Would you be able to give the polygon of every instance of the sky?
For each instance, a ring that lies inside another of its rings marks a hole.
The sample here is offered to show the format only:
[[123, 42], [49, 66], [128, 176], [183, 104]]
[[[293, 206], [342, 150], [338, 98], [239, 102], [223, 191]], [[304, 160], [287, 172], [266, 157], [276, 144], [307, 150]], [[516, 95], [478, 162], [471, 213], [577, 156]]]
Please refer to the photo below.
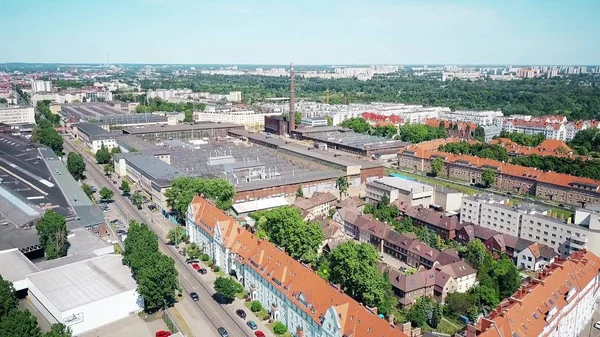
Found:
[[530, 64], [593, 65], [600, 64], [600, 0], [425, 0], [415, 1], [393, 0], [53, 0], [3, 0], [0, 15], [0, 29], [3, 33], [0, 49], [0, 62], [89, 63], [105, 63], [108, 55], [111, 63], [239, 64], [423, 64]]

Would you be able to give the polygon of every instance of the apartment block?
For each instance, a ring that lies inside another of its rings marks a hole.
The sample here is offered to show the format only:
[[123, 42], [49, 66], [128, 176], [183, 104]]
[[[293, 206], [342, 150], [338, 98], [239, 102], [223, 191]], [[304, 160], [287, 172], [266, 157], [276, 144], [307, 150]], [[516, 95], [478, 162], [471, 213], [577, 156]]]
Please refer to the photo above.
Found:
[[34, 108], [28, 107], [4, 107], [0, 109], [0, 123], [11, 124], [31, 124], [35, 123], [35, 113]]

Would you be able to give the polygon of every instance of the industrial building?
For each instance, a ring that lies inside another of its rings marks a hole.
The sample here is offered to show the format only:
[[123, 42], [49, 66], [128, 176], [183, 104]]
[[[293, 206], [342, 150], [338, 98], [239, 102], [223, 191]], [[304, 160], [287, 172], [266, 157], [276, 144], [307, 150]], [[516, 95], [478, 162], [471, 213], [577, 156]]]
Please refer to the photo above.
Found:
[[11, 125], [16, 124], [35, 124], [35, 113], [34, 108], [30, 107], [0, 107], [0, 123], [3, 123]]
[[350, 130], [339, 127], [315, 127], [311, 128], [297, 129], [291, 132], [293, 137], [304, 140], [310, 140], [321, 143], [326, 144], [328, 148], [363, 156], [370, 156], [376, 154], [394, 153], [411, 144], [406, 142], [380, 137], [357, 133]]
[[116, 138], [119, 134], [112, 133], [102, 128], [98, 125], [94, 123], [81, 123], [73, 125], [73, 134], [76, 139], [80, 139], [94, 154], [103, 147], [110, 149], [117, 147]]
[[123, 130], [123, 134], [135, 135], [147, 141], [153, 142], [176, 139], [177, 140], [184, 140], [210, 138], [223, 137], [227, 136], [228, 132], [232, 130], [241, 130], [245, 129], [243, 125], [227, 123], [191, 123], [189, 124], [158, 126], [139, 128], [128, 128]]

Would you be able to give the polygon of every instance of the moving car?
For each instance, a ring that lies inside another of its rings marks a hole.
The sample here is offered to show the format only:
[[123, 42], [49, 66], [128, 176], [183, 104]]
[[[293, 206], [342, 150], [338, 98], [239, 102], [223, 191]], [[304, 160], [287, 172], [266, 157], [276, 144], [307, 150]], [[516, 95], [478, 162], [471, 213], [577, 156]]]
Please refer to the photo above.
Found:
[[203, 275], [207, 273], [207, 270], [204, 268], [200, 268], [198, 271], [199, 273]]
[[244, 310], [240, 309], [238, 309], [237, 311], [236, 309], [236, 313], [240, 318], [244, 319], [246, 318], [246, 314]]
[[265, 337], [265, 334], [261, 331], [259, 330], [255, 332], [255, 336], [258, 337]]
[[222, 337], [229, 337], [229, 335], [227, 331], [224, 327], [219, 327], [218, 330], [219, 335]]
[[166, 331], [162, 330], [161, 331], [157, 331], [155, 335], [155, 337], [167, 337], [171, 336], [171, 332], [170, 331]]
[[247, 324], [252, 330], [256, 330], [257, 329], [257, 325], [253, 320], [249, 320], [247, 323]]
[[192, 293], [191, 291], [190, 296], [193, 299], [191, 300], [198, 301], [199, 299], [199, 297], [197, 293], [193, 292]]
[[197, 263], [193, 263], [192, 266], [195, 270], [199, 270], [200, 269], [200, 265]]

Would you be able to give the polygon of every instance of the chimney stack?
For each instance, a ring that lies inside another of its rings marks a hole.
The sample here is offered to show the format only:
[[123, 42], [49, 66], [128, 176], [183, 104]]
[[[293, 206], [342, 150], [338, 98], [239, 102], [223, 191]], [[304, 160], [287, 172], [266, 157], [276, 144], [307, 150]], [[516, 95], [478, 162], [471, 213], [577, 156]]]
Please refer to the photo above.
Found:
[[291, 131], [296, 129], [295, 128], [295, 90], [294, 77], [295, 79], [294, 66], [292, 62], [290, 65], [290, 105], [288, 123], [289, 123], [288, 132], [291, 137]]

